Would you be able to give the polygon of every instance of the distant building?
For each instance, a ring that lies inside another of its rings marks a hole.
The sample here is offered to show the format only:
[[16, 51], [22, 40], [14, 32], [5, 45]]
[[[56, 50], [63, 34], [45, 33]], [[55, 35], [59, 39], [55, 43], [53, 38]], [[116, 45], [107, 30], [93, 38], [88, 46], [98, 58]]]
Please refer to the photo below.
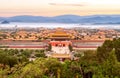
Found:
[[50, 34], [50, 39], [52, 40], [48, 43], [50, 44], [52, 49], [51, 48], [51, 52], [50, 50], [46, 55], [49, 57], [51, 57], [59, 59], [59, 60], [70, 59], [72, 60], [74, 57], [72, 53], [71, 51], [70, 53], [69, 45], [72, 45], [72, 42], [70, 40], [72, 37], [73, 36], [67, 33], [62, 29], [56, 29], [56, 31], [54, 33]]

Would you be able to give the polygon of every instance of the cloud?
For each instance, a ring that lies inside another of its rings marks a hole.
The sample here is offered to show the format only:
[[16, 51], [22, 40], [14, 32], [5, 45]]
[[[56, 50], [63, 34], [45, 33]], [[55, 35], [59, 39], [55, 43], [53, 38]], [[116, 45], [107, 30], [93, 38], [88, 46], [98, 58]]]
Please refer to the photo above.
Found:
[[49, 3], [49, 5], [53, 5], [62, 6], [85, 6], [85, 4], [71, 4], [59, 3]]

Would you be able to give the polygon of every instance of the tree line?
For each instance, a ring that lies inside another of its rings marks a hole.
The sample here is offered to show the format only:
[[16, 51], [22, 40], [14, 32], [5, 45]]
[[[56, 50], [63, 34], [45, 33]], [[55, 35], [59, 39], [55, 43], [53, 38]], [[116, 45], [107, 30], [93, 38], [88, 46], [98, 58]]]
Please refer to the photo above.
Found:
[[[44, 54], [45, 51], [43, 50], [34, 50], [36, 51], [30, 50], [16, 50], [11, 49], [11, 50], [6, 49], [4, 50], [0, 49], [0, 78], [120, 78], [120, 39], [115, 39], [113, 40], [106, 40], [103, 44], [102, 46], [98, 47], [96, 51], [84, 51], [84, 56], [77, 55], [75, 55], [81, 57], [77, 60], [66, 60], [63, 62], [61, 62], [54, 58], [46, 58]], [[37, 57], [35, 61], [29, 61], [28, 58], [34, 55], [36, 57]]]

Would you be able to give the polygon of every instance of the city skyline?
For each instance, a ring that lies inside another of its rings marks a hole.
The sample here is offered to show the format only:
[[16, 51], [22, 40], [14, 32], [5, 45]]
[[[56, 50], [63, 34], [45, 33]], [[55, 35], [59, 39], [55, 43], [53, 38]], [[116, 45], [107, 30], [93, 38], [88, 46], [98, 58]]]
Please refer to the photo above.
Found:
[[0, 16], [8, 17], [11, 16], [22, 15], [26, 15], [43, 16], [54, 16], [68, 14], [72, 14], [84, 16], [86, 15], [90, 15], [105, 14], [120, 14], [120, 1], [118, 0], [113, 0], [115, 1], [111, 0], [65, 0], [67, 1], [63, 0], [43, 0], [45, 1], [39, 0], [23, 0], [25, 1], [21, 0], [0, 0]]

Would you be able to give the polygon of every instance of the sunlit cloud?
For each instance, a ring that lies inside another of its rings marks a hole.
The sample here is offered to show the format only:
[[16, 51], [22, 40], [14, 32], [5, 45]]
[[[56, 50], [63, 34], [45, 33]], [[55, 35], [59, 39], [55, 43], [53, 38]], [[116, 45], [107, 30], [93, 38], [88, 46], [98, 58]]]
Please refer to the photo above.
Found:
[[72, 4], [60, 3], [49, 3], [49, 5], [53, 5], [62, 6], [85, 6], [85, 4]]
[[22, 15], [26, 14], [27, 15], [38, 15], [49, 16], [53, 16], [67, 14], [72, 14], [83, 15], [104, 14], [120, 14], [120, 0], [113, 0], [115, 1], [111, 0], [0, 0], [0, 16], [7, 16]]

